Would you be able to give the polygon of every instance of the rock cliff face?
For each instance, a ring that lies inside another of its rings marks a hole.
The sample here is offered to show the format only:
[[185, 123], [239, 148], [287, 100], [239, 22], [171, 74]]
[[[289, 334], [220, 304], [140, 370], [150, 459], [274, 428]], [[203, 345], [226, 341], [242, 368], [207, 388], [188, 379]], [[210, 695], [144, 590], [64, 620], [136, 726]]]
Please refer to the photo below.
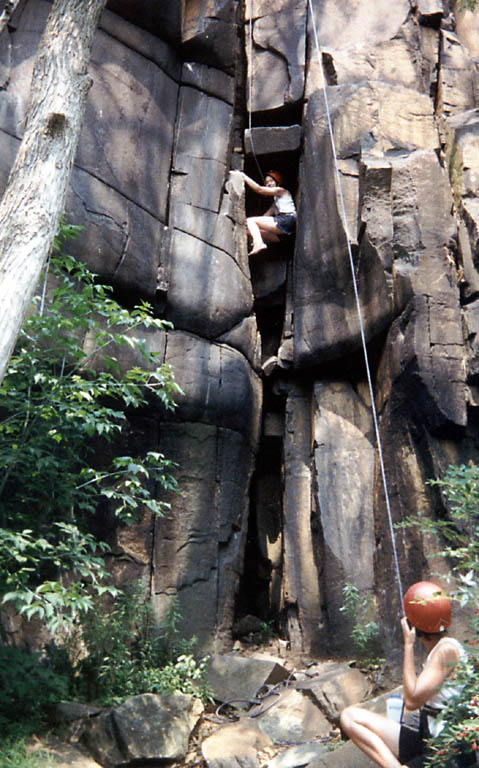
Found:
[[[421, 508], [433, 516], [441, 512], [441, 500], [424, 483], [453, 462], [478, 461], [479, 203], [479, 15], [456, 13], [448, 0], [376, 0], [244, 0], [162, 0], [110, 0], [97, 33], [91, 68], [93, 82], [67, 205], [69, 220], [86, 228], [76, 251], [129, 304], [143, 297], [175, 327], [164, 335], [145, 334], [146, 343], [163, 352], [184, 392], [174, 417], [155, 411], [143, 414], [130, 438], [134, 447], [158, 446], [178, 463], [179, 490], [168, 518], [154, 521], [147, 515], [134, 529], [115, 531], [112, 567], [119, 582], [139, 576], [148, 584], [158, 622], [176, 593], [187, 630], [198, 635], [201, 648], [227, 648], [234, 619], [247, 612], [278, 623], [297, 651], [345, 650], [349, 641], [341, 608], [343, 583], [350, 581], [375, 594], [386, 626], [397, 624], [398, 602], [389, 531], [347, 243], [349, 239], [368, 350], [393, 520]], [[0, 188], [4, 187], [21, 136], [36, 45], [50, 7], [44, 0], [24, 0], [0, 42]], [[272, 247], [248, 262], [245, 215], [256, 210], [257, 201], [228, 182], [229, 169], [242, 167], [259, 180], [258, 169], [280, 168], [299, 205], [296, 242]], [[400, 533], [396, 536], [404, 583], [426, 574], [428, 547], [415, 533]], [[335, 140], [336, 163], [332, 152], [329, 123]]]

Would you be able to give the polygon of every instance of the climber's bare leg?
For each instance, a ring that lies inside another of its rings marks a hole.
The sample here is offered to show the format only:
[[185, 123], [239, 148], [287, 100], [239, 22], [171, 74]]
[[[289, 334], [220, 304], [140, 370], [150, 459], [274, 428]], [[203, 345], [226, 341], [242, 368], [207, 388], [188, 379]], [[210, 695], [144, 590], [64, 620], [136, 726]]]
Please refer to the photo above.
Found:
[[268, 243], [274, 243], [279, 242], [281, 231], [277, 226], [272, 216], [259, 216], [257, 217], [251, 217], [247, 218], [247, 228], [252, 240], [252, 247], [248, 255], [253, 255], [266, 248]]
[[340, 723], [343, 731], [355, 744], [381, 768], [401, 768], [401, 764], [398, 759], [399, 749], [399, 740], [400, 724], [386, 717], [355, 706], [349, 706], [341, 714]]

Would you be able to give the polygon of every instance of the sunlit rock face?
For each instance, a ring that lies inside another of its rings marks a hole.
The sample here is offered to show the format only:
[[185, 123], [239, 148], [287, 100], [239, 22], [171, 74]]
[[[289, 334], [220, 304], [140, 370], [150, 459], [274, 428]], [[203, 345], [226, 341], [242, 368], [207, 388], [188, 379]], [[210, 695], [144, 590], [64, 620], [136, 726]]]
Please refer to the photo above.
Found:
[[[171, 364], [183, 392], [174, 415], [152, 409], [138, 418], [129, 440], [138, 451], [157, 446], [178, 463], [179, 492], [166, 519], [152, 521], [146, 513], [136, 528], [114, 532], [112, 569], [119, 583], [140, 576], [148, 586], [158, 623], [177, 594], [185, 631], [198, 636], [201, 648], [228, 648], [233, 620], [249, 613], [275, 625], [298, 651], [345, 651], [349, 648], [348, 625], [341, 607], [347, 581], [374, 595], [386, 626], [396, 627], [399, 601], [381, 463], [393, 522], [419, 509], [441, 515], [441, 501], [424, 481], [444, 472], [449, 463], [479, 460], [477, 439], [479, 298], [479, 133], [478, 86], [479, 16], [468, 11], [456, 17], [438, 0], [379, 2], [336, 0], [313, 2], [314, 19], [307, 0], [183, 0], [127, 2], [110, 0], [97, 31], [90, 70], [93, 81], [66, 206], [69, 220], [86, 228], [71, 248], [129, 305], [143, 298], [175, 327], [164, 334], [145, 332], [145, 341]], [[22, 134], [35, 49], [51, 4], [42, 0], [25, 0], [2, 37], [0, 55], [0, 184], [3, 188]], [[257, 198], [228, 180], [232, 168], [243, 168], [256, 179], [272, 167], [282, 171], [298, 207], [297, 236], [249, 260], [244, 216], [260, 212]], [[429, 574], [426, 557], [435, 545], [403, 530], [395, 535], [403, 583]], [[385, 650], [397, 645], [397, 634], [384, 632]], [[372, 393], [365, 370], [363, 345], [367, 346]], [[371, 407], [371, 393], [376, 403], [379, 442]], [[125, 350], [122, 366], [134, 365]]]

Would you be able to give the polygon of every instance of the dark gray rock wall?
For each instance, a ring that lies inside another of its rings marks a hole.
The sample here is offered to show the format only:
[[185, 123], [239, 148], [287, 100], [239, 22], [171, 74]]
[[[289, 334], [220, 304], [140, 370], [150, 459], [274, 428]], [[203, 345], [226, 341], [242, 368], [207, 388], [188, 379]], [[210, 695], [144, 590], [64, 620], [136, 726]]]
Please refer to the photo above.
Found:
[[[174, 594], [179, 596], [185, 631], [198, 635], [201, 648], [228, 647], [234, 618], [251, 612], [279, 627], [297, 651], [346, 650], [349, 630], [340, 609], [347, 580], [374, 595], [384, 618], [397, 625], [398, 599], [387, 518], [350, 259], [356, 276], [393, 517], [396, 521], [419, 508], [436, 515], [442, 502], [424, 483], [454, 461], [477, 460], [478, 349], [479, 135], [478, 87], [479, 17], [470, 13], [454, 16], [445, 2], [397, 3], [333, 0], [314, 4], [314, 20], [321, 49], [329, 119], [308, 0], [271, 0], [134, 3], [110, 0], [100, 23], [90, 69], [93, 81], [67, 204], [69, 220], [86, 228], [73, 249], [126, 302], [149, 299], [156, 313], [173, 322], [175, 329], [163, 334], [147, 332], [144, 339], [170, 362], [183, 392], [174, 416], [151, 411], [137, 422], [133, 444], [159, 447], [178, 463], [179, 494], [171, 499], [171, 514], [159, 521], [145, 515], [134, 529], [115, 531], [112, 568], [119, 582], [139, 576], [151, 587], [152, 603], [159, 623]], [[4, 187], [22, 132], [35, 49], [51, 4], [42, 0], [24, 0], [0, 42], [0, 187]], [[243, 167], [259, 180], [258, 166], [282, 170], [298, 202], [297, 238], [248, 262], [245, 214], [258, 211], [257, 199], [228, 181], [229, 169]], [[396, 534], [403, 582], [428, 574], [426, 557], [432, 546], [413, 533]], [[126, 352], [121, 364], [133, 365]]]

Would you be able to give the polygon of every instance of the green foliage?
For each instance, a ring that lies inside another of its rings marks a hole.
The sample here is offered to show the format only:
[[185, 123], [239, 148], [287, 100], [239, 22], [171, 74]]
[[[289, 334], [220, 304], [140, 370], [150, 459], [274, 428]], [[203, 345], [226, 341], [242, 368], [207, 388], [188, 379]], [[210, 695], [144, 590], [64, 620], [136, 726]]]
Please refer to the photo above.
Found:
[[340, 609], [353, 623], [353, 627], [351, 631], [351, 637], [359, 656], [368, 664], [376, 664], [382, 660], [376, 659], [379, 633], [379, 626], [376, 620], [376, 606], [373, 595], [369, 592], [362, 592], [354, 585], [348, 582], [343, 586], [343, 603]]
[[83, 616], [81, 638], [87, 654], [79, 663], [76, 676], [78, 693], [88, 699], [97, 701], [103, 705], [116, 704], [131, 696], [147, 692], [162, 694], [178, 692], [192, 694], [205, 699], [209, 696], [205, 680], [207, 657], [195, 661], [193, 654], [195, 638], [187, 640], [181, 638], [177, 626], [180, 616], [176, 600], [173, 599], [158, 634], [152, 631], [152, 612], [143, 587], [138, 582], [122, 591], [112, 605], [108, 606], [108, 601], [97, 599], [94, 611]]
[[4, 768], [57, 768], [58, 762], [53, 760], [49, 754], [41, 749], [37, 751], [31, 752], [27, 750], [27, 739], [22, 736], [13, 736], [9, 737], [0, 737], [0, 765]]
[[456, 578], [458, 584], [455, 596], [463, 606], [472, 603], [476, 595], [474, 585], [476, 578], [479, 574], [479, 467], [461, 465], [449, 467], [443, 478], [430, 480], [427, 484], [439, 488], [449, 515], [440, 519], [433, 520], [419, 512], [417, 516], [410, 516], [399, 527], [419, 527], [422, 532], [434, 534], [441, 546], [436, 556], [445, 557], [451, 562], [453, 574]]
[[479, 674], [479, 572], [479, 468], [473, 465], [449, 466], [443, 478], [430, 480], [428, 484], [439, 489], [448, 512], [447, 518], [433, 520], [422, 514], [407, 519], [404, 525], [419, 527], [421, 531], [434, 535], [440, 546], [440, 550], [436, 556], [447, 557], [452, 566], [449, 580], [451, 584], [450, 597], [463, 607], [472, 608], [470, 620], [471, 634], [467, 642], [467, 659], [458, 663], [454, 669], [454, 683], [460, 687], [461, 691], [440, 714], [444, 725], [440, 734], [431, 741], [431, 757], [428, 763], [435, 768], [443, 767], [463, 752], [470, 753], [472, 762], [479, 745], [479, 698], [477, 694], [477, 682]]
[[469, 10], [473, 11], [477, 8], [479, 4], [479, 0], [457, 0], [456, 8], [458, 12], [459, 11]]
[[[179, 391], [169, 367], [161, 363], [160, 354], [149, 351], [137, 332], [142, 329], [161, 331], [168, 325], [152, 316], [148, 305], [144, 302], [129, 312], [111, 298], [111, 287], [99, 285], [85, 266], [59, 250], [65, 239], [76, 234], [78, 228], [64, 225], [55, 243], [56, 253], [52, 257], [41, 295], [37, 296], [25, 323], [0, 390], [0, 594], [29, 618], [35, 615], [46, 620], [53, 631], [65, 621], [73, 622], [77, 614], [92, 607], [92, 593], [105, 591], [103, 556], [108, 548], [87, 531], [90, 516], [104, 510], [114, 514], [121, 523], [130, 525], [145, 508], [161, 516], [170, 505], [158, 498], [159, 492], [175, 490], [176, 483], [171, 473], [173, 465], [158, 451], [148, 451], [145, 456], [113, 456], [115, 440], [129, 432], [128, 415], [153, 400], [167, 409], [174, 409], [173, 396]], [[125, 371], [121, 368], [119, 354], [127, 346], [135, 363]]]
[[57, 673], [47, 663], [41, 663], [39, 654], [31, 654], [9, 646], [0, 646], [0, 734], [11, 739], [17, 738], [23, 734], [28, 734], [43, 726], [56, 703], [67, 696], [69, 685], [68, 677]]
[[266, 643], [272, 639], [275, 633], [274, 622], [272, 621], [263, 621], [261, 625], [261, 630], [260, 634], [261, 634], [262, 641]]
[[478, 751], [479, 745], [479, 699], [477, 693], [477, 683], [479, 672], [479, 658], [477, 652], [469, 646], [468, 652], [469, 656], [468, 660], [456, 666], [454, 673], [455, 683], [462, 687], [462, 691], [459, 697], [453, 700], [443, 712], [440, 717], [444, 722], [444, 727], [440, 734], [430, 742], [431, 756], [427, 763], [432, 766], [444, 766], [461, 753], [471, 755], [471, 762], [474, 762], [474, 753]]

